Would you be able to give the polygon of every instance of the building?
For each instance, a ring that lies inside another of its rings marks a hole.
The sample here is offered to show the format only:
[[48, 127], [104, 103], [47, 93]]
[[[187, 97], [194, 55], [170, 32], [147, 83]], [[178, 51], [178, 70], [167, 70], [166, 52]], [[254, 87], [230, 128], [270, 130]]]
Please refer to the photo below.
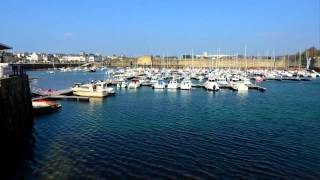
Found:
[[88, 59], [84, 56], [76, 55], [65, 55], [67, 56], [63, 56], [62, 59], [63, 62], [86, 62], [87, 60]]
[[88, 57], [88, 61], [91, 62], [102, 62], [103, 60], [102, 55], [101, 55], [97, 53], [98, 54], [90, 54]]
[[141, 56], [137, 58], [137, 65], [142, 65], [151, 66], [152, 64], [153, 57], [151, 56]]
[[80, 51], [79, 55], [82, 56], [86, 56], [86, 55], [84, 51]]
[[1, 78], [5, 78], [9, 77], [9, 76], [11, 72], [10, 68], [8, 63], [4, 63], [5, 61], [6, 50], [12, 49], [11, 47], [0, 43], [0, 80]]
[[27, 56], [26, 59], [31, 62], [38, 62], [41, 58], [42, 57], [38, 54], [34, 52], [35, 53], [31, 53], [33, 54]]
[[199, 59], [215, 59], [228, 58], [232, 58], [237, 56], [235, 55], [219, 54], [217, 55], [211, 54], [213, 55], [209, 54], [207, 53], [209, 52], [203, 52], [203, 54], [196, 55], [196, 58]]

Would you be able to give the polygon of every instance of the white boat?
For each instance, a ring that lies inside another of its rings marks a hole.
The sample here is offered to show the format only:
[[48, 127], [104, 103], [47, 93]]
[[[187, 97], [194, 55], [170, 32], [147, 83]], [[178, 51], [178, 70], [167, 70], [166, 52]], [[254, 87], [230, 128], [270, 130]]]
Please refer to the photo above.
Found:
[[140, 81], [137, 79], [132, 79], [128, 86], [129, 89], [135, 89], [140, 87], [141, 85]]
[[95, 67], [91, 67], [89, 71], [90, 72], [96, 72], [97, 68]]
[[252, 85], [252, 83], [249, 78], [243, 78], [244, 84], [247, 85]]
[[178, 82], [176, 82], [178, 81], [174, 79], [170, 81], [167, 86], [168, 89], [177, 89], [179, 86]]
[[150, 83], [153, 84], [157, 83], [158, 80], [157, 77], [151, 77]]
[[158, 82], [154, 84], [153, 87], [155, 89], [165, 89], [166, 85], [166, 84], [163, 79], [161, 79], [157, 81]]
[[81, 96], [92, 97], [104, 97], [110, 95], [114, 95], [115, 93], [114, 89], [109, 87], [107, 87], [107, 83], [105, 82], [92, 82], [94, 83], [82, 84], [74, 84], [76, 85], [72, 88], [73, 94]]
[[180, 89], [183, 90], [191, 90], [192, 86], [192, 83], [190, 79], [185, 79], [181, 82]]
[[200, 81], [203, 81], [204, 77], [205, 76], [199, 75], [197, 79]]
[[320, 77], [320, 74], [317, 72], [313, 70], [312, 71], [309, 76], [312, 78], [315, 78]]
[[228, 83], [227, 78], [221, 77], [222, 78], [218, 78], [217, 81], [218, 85], [219, 85], [222, 86], [220, 85], [224, 86], [228, 85]]
[[50, 112], [59, 110], [61, 108], [61, 104], [53, 102], [54, 101], [42, 100], [38, 100], [36, 101], [32, 101], [33, 111], [36, 114], [48, 113]]
[[240, 91], [248, 91], [248, 86], [242, 81], [236, 81], [238, 82], [233, 82], [231, 83], [231, 87], [233, 90]]
[[124, 81], [122, 81], [120, 85], [121, 88], [127, 88], [128, 86], [128, 82]]
[[205, 89], [212, 91], [217, 91], [219, 90], [219, 86], [217, 82], [216, 82], [214, 78], [209, 78], [208, 81], [207, 80], [204, 84]]

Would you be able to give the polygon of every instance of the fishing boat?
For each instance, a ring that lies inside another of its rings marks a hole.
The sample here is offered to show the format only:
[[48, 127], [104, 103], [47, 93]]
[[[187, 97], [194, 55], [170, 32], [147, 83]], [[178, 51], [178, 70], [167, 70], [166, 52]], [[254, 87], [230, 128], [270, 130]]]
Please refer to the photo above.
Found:
[[107, 87], [107, 83], [105, 82], [100, 81], [98, 82], [93, 82], [86, 84], [80, 84], [78, 83], [73, 86], [75, 87], [72, 87], [73, 94], [80, 96], [93, 97], [103, 97], [111, 95], [114, 95], [115, 93], [114, 89], [110, 87]]
[[35, 100], [37, 101], [32, 101], [33, 110], [34, 114], [42, 114], [51, 112], [59, 110], [61, 108], [61, 104], [53, 102], [54, 101], [44, 100]]
[[217, 91], [219, 90], [219, 86], [217, 82], [216, 82], [214, 78], [208, 78], [208, 82], [207, 80], [204, 84], [205, 89], [209, 90], [210, 91]]

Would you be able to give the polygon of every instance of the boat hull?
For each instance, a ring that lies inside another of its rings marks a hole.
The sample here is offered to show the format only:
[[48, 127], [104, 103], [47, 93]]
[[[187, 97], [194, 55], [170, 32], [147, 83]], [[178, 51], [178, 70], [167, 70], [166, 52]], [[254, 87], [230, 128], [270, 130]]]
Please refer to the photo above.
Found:
[[91, 97], [103, 97], [108, 96], [108, 92], [91, 92], [77, 91], [73, 91], [73, 94], [80, 96]]

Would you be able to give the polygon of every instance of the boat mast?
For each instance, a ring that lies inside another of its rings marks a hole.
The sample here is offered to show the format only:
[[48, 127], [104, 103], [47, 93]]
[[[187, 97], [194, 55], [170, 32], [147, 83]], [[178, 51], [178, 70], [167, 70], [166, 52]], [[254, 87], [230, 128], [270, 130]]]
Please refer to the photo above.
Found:
[[248, 67], [247, 54], [247, 45], [245, 45], [245, 58], [246, 64], [245, 68], [246, 66], [246, 72]]
[[299, 49], [299, 72], [301, 68], [301, 57], [302, 59], [301, 49]]
[[192, 48], [192, 70], [194, 68], [193, 63], [193, 57], [194, 59], [193, 55], [194, 57], [193, 53], [194, 53]]
[[275, 50], [273, 48], [273, 69], [276, 70], [275, 57]]

